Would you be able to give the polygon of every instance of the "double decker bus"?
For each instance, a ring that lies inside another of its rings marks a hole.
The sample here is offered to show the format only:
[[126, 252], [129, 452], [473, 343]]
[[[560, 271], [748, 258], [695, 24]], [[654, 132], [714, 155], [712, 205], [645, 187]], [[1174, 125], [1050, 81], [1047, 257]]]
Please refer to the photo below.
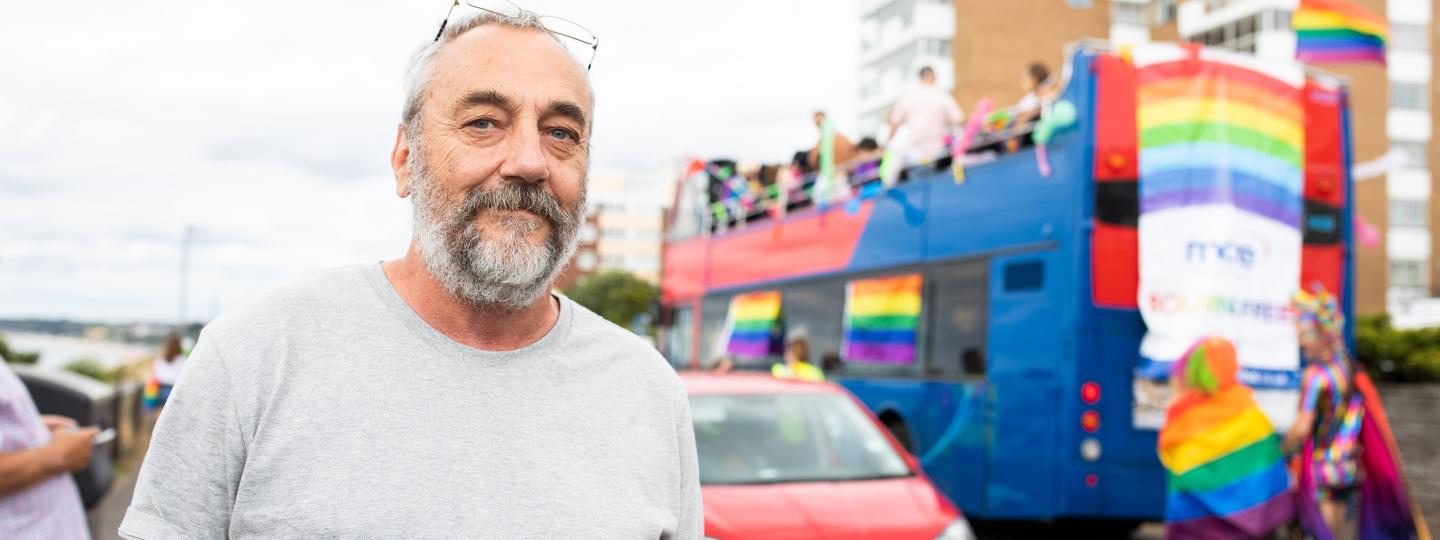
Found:
[[[1083, 44], [1068, 54], [1062, 98], [1075, 106], [1075, 122], [1049, 140], [1042, 155], [1050, 169], [1046, 175], [1023, 129], [978, 141], [971, 149], [999, 150], [997, 159], [967, 166], [962, 184], [944, 163], [911, 167], [902, 182], [882, 191], [862, 186], [860, 202], [824, 207], [794, 200], [782, 218], [756, 210], [726, 217], [708, 212], [706, 194], [683, 189], [668, 220], [662, 271], [662, 349], [676, 368], [703, 369], [725, 353], [723, 339], [732, 298], [747, 293], [778, 291], [785, 326], [805, 326], [812, 358], [839, 357], [826, 374], [856, 394], [917, 457], [935, 484], [968, 515], [988, 519], [1047, 520], [1073, 518], [1133, 521], [1162, 519], [1165, 499], [1164, 472], [1156, 457], [1157, 429], [1136, 424], [1136, 393], [1145, 325], [1137, 305], [1139, 196], [1137, 160], [1136, 67], [1123, 55], [1098, 44]], [[1350, 152], [1347, 97], [1343, 84], [1311, 72], [1303, 88], [1305, 143], [1300, 282], [1319, 282], [1341, 297], [1346, 313], [1352, 312]], [[888, 363], [855, 361], [844, 354], [847, 285], [858, 281], [917, 274], [922, 282], [912, 358]], [[737, 359], [740, 366], [766, 370], [779, 356]]]

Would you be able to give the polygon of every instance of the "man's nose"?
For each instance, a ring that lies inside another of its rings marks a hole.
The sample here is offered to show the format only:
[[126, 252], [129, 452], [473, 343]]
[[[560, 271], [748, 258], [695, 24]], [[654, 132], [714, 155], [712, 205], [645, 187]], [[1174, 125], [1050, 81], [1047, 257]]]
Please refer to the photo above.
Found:
[[548, 179], [548, 162], [544, 151], [540, 133], [527, 130], [522, 130], [511, 137], [505, 159], [500, 171], [501, 176], [505, 179], [513, 182], [536, 183], [542, 182]]

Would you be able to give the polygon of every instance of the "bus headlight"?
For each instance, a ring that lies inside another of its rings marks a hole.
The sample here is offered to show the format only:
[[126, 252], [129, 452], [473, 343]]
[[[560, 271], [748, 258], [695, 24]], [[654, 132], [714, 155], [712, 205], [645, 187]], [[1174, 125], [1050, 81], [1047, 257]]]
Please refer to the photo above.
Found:
[[974, 540], [974, 535], [967, 521], [962, 517], [953, 522], [937, 536], [935, 540]]

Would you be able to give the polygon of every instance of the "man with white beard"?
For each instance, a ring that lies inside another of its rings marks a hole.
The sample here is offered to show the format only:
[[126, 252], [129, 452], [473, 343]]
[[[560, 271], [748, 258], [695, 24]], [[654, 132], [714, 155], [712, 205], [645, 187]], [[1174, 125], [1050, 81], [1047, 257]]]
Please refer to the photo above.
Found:
[[407, 82], [407, 99], [392, 156], [398, 194], [413, 200], [413, 240], [403, 258], [325, 271], [229, 310], [207, 326], [156, 428], [121, 535], [130, 538], [214, 537], [535, 538], [700, 538], [701, 514], [697, 464], [688, 402], [677, 376], [653, 348], [549, 288], [575, 249], [585, 198], [593, 104], [587, 69], [564, 49], [570, 36], [525, 11], [488, 10], [477, 0], [475, 13], [448, 19], [438, 39], [416, 53]]

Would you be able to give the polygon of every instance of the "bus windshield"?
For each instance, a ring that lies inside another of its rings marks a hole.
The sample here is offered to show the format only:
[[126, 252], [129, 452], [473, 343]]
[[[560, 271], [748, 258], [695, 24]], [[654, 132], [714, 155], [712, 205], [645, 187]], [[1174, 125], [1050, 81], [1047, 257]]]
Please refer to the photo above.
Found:
[[691, 400], [702, 484], [761, 484], [795, 482], [844, 481], [903, 477], [911, 475], [909, 468], [892, 446], [852, 400], [840, 395], [798, 395], [772, 395], [694, 396]]

